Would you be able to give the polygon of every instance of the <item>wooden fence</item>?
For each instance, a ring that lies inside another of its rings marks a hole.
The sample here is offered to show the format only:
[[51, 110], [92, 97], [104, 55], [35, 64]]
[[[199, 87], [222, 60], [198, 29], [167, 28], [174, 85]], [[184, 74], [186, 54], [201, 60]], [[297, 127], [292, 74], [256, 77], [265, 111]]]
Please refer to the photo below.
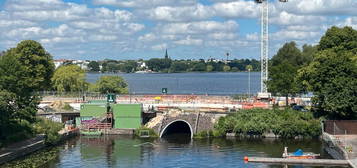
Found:
[[335, 135], [345, 135], [343, 134], [349, 135], [353, 134], [357, 135], [357, 120], [328, 120], [324, 122], [324, 131], [330, 134]]

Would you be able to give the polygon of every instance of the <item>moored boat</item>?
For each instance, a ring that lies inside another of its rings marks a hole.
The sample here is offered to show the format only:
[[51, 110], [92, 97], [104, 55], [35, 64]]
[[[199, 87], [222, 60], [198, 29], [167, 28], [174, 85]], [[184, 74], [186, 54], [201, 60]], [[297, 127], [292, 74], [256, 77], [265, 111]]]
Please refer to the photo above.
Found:
[[320, 156], [320, 154], [316, 154], [312, 152], [303, 152], [303, 150], [299, 149], [297, 151], [290, 153], [287, 152], [287, 147], [285, 147], [284, 150], [284, 152], [282, 156], [283, 158], [298, 159], [315, 159]]

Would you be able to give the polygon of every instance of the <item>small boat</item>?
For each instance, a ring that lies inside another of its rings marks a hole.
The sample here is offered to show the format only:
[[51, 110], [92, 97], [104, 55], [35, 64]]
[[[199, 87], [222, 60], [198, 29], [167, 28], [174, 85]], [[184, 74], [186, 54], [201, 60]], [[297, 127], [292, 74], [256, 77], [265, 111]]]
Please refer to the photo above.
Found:
[[80, 134], [86, 136], [101, 136], [102, 134], [102, 132], [98, 130], [80, 130]]
[[284, 150], [284, 152], [282, 156], [283, 158], [296, 159], [315, 159], [320, 156], [320, 154], [316, 154], [312, 152], [303, 152], [303, 150], [299, 149], [297, 151], [290, 153], [287, 152], [287, 147], [285, 147]]

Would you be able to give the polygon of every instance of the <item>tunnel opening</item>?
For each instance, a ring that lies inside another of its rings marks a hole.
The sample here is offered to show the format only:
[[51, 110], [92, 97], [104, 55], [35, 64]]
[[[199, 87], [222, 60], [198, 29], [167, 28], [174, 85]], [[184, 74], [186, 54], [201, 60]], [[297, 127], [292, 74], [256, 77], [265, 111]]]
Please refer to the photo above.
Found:
[[190, 124], [185, 121], [181, 120], [177, 120], [179, 121], [174, 121], [167, 125], [162, 132], [160, 136], [162, 138], [164, 138], [170, 140], [189, 139], [193, 138], [192, 137], [192, 129], [190, 125]]

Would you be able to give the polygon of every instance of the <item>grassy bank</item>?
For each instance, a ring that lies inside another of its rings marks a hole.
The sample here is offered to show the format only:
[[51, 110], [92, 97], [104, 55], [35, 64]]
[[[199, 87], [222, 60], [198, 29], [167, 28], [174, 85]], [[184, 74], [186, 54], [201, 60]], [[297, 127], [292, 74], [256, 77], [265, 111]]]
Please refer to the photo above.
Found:
[[230, 133], [235, 133], [241, 135], [255, 135], [260, 136], [267, 132], [271, 132], [278, 136], [282, 138], [307, 137], [318, 137], [321, 133], [321, 128], [319, 119], [315, 119], [311, 112], [300, 112], [289, 109], [282, 110], [276, 109], [252, 109], [250, 110], [241, 110], [235, 113], [228, 115], [225, 117], [221, 117], [215, 125], [215, 129], [219, 132]]

